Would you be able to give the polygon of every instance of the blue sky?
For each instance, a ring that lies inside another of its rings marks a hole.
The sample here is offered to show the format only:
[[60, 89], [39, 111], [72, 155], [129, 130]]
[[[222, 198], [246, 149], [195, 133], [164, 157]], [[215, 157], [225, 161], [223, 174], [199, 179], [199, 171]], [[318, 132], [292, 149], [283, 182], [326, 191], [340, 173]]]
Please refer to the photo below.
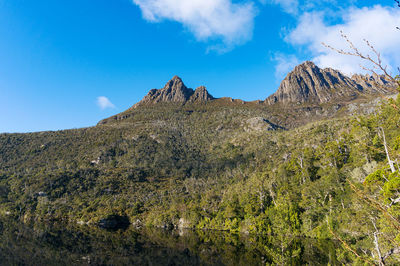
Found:
[[247, 100], [264, 99], [276, 90], [281, 80], [293, 66], [305, 60], [313, 60], [322, 67], [334, 67], [348, 74], [360, 72], [358, 60], [335, 55], [321, 45], [321, 40], [338, 48], [344, 46], [338, 31], [343, 30], [361, 46], [363, 38], [374, 41], [389, 69], [394, 71], [400, 60], [398, 49], [400, 45], [400, 35], [395, 29], [394, 25], [400, 25], [400, 8], [396, 8], [393, 1], [354, 0], [350, 1], [320, 0], [254, 0], [242, 1], [220, 0], [37, 0], [0, 0], [0, 132], [26, 132], [94, 126], [99, 120], [125, 110], [141, 99], [151, 88], [160, 88], [175, 75], [180, 76], [188, 87], [195, 88], [204, 84], [214, 97], [226, 96]]

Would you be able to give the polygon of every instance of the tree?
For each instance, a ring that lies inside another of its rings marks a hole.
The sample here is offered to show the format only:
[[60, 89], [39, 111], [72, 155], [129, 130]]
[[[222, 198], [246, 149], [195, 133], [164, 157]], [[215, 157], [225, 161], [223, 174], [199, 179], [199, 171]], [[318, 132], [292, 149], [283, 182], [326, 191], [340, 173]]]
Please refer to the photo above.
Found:
[[[400, 95], [396, 100], [388, 99], [383, 104], [380, 111], [377, 115], [368, 118], [368, 124], [373, 125], [382, 144], [386, 157], [387, 163], [371, 174], [367, 176], [361, 187], [352, 180], [348, 179], [347, 180], [351, 188], [359, 200], [364, 203], [364, 208], [369, 210], [360, 217], [370, 219], [370, 230], [369, 238], [372, 243], [372, 250], [368, 252], [379, 265], [386, 265], [395, 255], [400, 254], [400, 168], [398, 162], [398, 158], [400, 158], [398, 139], [400, 142], [400, 135], [398, 122], [400, 118]], [[387, 67], [383, 63], [380, 54], [370, 42], [364, 39], [365, 44], [370, 48], [373, 56], [361, 52], [353, 43], [342, 31], [341, 35], [350, 47], [348, 51], [337, 49], [329, 45], [322, 43], [327, 47], [335, 51], [340, 54], [358, 57], [368, 62], [372, 63], [373, 68], [361, 67], [377, 75], [382, 72], [386, 79], [398, 85], [400, 92], [400, 79], [398, 75], [395, 77], [388, 73]], [[368, 256], [362, 255], [337, 235], [330, 227], [332, 234], [344, 244], [342, 245], [357, 257], [367, 262], [371, 260]], [[395, 0], [399, 8], [400, 6], [400, 0]]]

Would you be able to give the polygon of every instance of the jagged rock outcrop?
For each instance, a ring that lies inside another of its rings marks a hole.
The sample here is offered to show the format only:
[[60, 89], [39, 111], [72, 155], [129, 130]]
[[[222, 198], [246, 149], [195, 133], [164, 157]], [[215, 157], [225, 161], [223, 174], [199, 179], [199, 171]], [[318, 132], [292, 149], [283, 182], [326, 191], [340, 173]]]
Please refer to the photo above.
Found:
[[259, 131], [267, 131], [284, 130], [285, 128], [271, 122], [269, 120], [262, 117], [254, 117], [242, 122], [244, 129], [246, 132]]
[[148, 94], [144, 97], [141, 103], [147, 103], [170, 102], [186, 102], [194, 93], [192, 89], [188, 89], [184, 84], [182, 80], [178, 76], [174, 76], [171, 80], [167, 82], [163, 89], [154, 89], [150, 90]]
[[177, 103], [196, 102], [196, 103], [208, 101], [214, 99], [208, 92], [204, 86], [199, 87], [195, 91], [191, 88], [187, 88], [183, 82], [178, 76], [174, 76], [162, 89], [154, 89], [150, 90], [148, 94], [138, 103], [133, 106], [133, 108], [145, 104], [151, 104], [163, 102]]
[[340, 72], [331, 68], [321, 69], [312, 62], [308, 61], [295, 67], [293, 71], [288, 74], [281, 84], [277, 91], [266, 99], [267, 104], [281, 103], [285, 104], [292, 103], [315, 103], [317, 104], [329, 102], [336, 99], [351, 99], [355, 98], [359, 95], [367, 93], [388, 93], [394, 91], [395, 85], [381, 76], [372, 76], [354, 75], [351, 79]]
[[200, 86], [195, 90], [193, 95], [190, 97], [189, 101], [192, 102], [205, 102], [211, 100], [212, 100], [215, 98], [211, 95], [210, 95], [204, 86]]
[[395, 87], [396, 89], [396, 84], [389, 80], [383, 75], [379, 75], [375, 74], [371, 75], [366, 75], [356, 74], [351, 77], [358, 85], [362, 87], [363, 92], [374, 93], [381, 93], [386, 94], [394, 92]]

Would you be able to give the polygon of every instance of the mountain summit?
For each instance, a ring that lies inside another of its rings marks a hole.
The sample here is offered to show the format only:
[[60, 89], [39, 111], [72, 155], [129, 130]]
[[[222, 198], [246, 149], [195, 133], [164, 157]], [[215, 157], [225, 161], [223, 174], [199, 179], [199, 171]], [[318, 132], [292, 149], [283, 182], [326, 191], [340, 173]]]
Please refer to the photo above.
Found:
[[307, 61], [294, 68], [286, 77], [282, 82], [277, 91], [266, 99], [267, 104], [281, 103], [285, 104], [292, 103], [317, 103], [315, 104], [325, 103], [337, 99], [352, 99], [362, 94], [385, 93], [391, 92], [392, 88], [395, 89], [395, 84], [392, 84], [382, 76], [374, 75], [354, 75], [351, 79], [340, 72], [331, 68], [322, 69], [317, 66], [311, 61]]
[[181, 78], [175, 75], [171, 80], [167, 82], [165, 86], [161, 89], [154, 89], [150, 90], [146, 96], [138, 103], [133, 106], [133, 108], [145, 104], [151, 104], [164, 102], [165, 103], [171, 102], [176, 103], [197, 102], [205, 102], [214, 99], [208, 92], [204, 86], [201, 86], [195, 90], [186, 87]]
[[[320, 104], [330, 102], [340, 102], [353, 100], [362, 95], [371, 94], [391, 94], [396, 92], [396, 84], [394, 84], [382, 75], [363, 75], [357, 74], [350, 77], [343, 74], [339, 71], [331, 68], [320, 68], [311, 61], [306, 61], [293, 69], [285, 78], [281, 83], [277, 91], [266, 99], [264, 103], [268, 105], [272, 105], [276, 103], [287, 104], [300, 104], [304, 103], [313, 104]], [[193, 103], [204, 103], [215, 99], [207, 90], [204, 86], [200, 86], [196, 90], [186, 87], [181, 78], [175, 75], [171, 80], [167, 82], [163, 88], [150, 90], [146, 96], [139, 102], [132, 107], [133, 108], [144, 105], [160, 103], [176, 103], [180, 104]]]

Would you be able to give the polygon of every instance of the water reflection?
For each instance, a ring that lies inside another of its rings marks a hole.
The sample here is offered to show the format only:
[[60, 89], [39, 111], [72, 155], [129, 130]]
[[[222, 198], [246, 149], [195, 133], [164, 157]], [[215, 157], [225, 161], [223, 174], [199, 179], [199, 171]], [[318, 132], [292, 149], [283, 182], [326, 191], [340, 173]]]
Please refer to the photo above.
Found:
[[19, 224], [11, 220], [0, 220], [0, 265], [7, 265], [248, 265], [262, 265], [269, 264], [292, 265], [301, 265], [305, 264], [314, 265], [337, 265], [335, 250], [339, 247], [334, 242], [295, 238], [291, 239], [279, 239], [267, 237], [231, 234], [226, 232], [204, 231], [169, 231], [152, 228], [137, 230], [131, 227], [126, 230], [110, 231], [84, 226], [71, 226], [43, 224], [30, 226]]

